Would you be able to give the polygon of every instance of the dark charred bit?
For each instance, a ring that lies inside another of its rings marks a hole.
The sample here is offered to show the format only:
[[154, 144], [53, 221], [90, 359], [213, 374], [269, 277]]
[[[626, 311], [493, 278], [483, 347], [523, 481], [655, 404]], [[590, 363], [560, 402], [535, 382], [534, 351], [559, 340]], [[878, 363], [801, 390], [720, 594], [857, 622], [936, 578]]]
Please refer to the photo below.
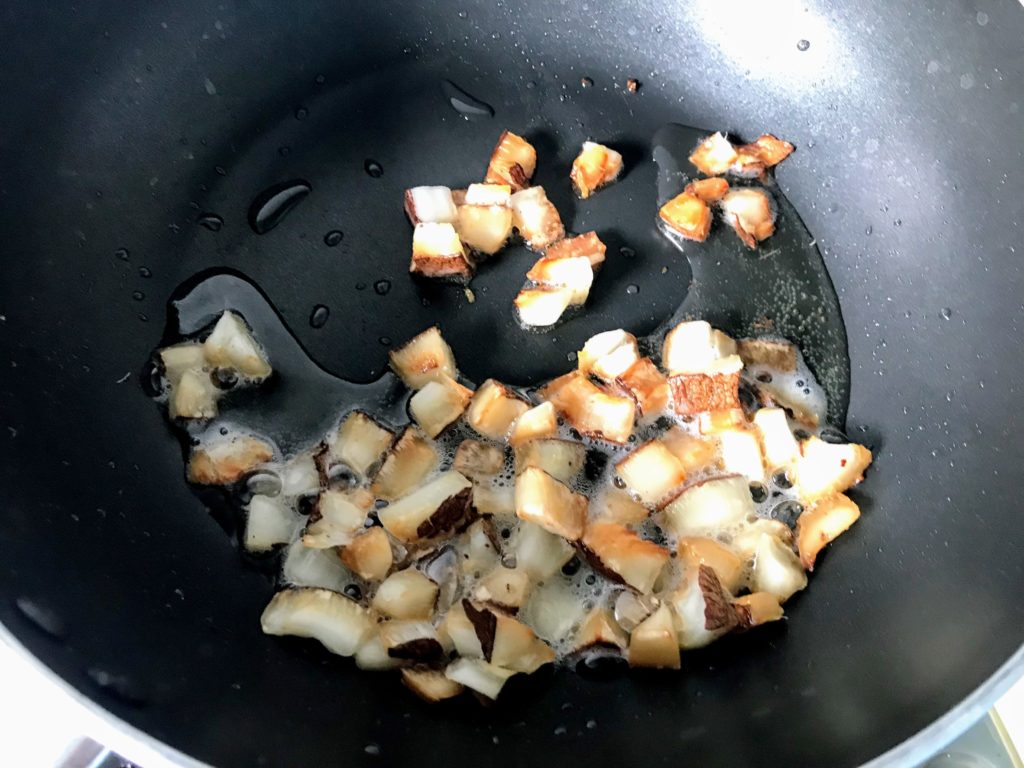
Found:
[[330, 482], [330, 448], [327, 443], [322, 441], [313, 453], [313, 459], [317, 472], [321, 488], [327, 488]]
[[517, 189], [526, 189], [529, 185], [530, 180], [522, 166], [518, 163], [514, 163], [509, 167], [508, 172], [511, 179], [515, 184]]
[[587, 562], [592, 568], [606, 578], [618, 584], [626, 584], [619, 574], [605, 566], [596, 553], [580, 541], [573, 543], [579, 553]]
[[626, 90], [631, 93], [635, 93], [639, 90], [641, 85], [640, 81], [634, 78], [629, 78], [626, 82]]
[[497, 616], [488, 609], [477, 609], [470, 600], [464, 598], [462, 604], [467, 617], [473, 626], [481, 646], [485, 660], [490, 662], [492, 655], [496, 632]]
[[714, 570], [705, 565], [700, 565], [698, 572], [698, 584], [703, 594], [705, 602], [705, 629], [712, 631], [725, 630], [731, 629], [737, 624], [738, 618], [733, 605], [728, 599]]
[[388, 649], [388, 655], [393, 658], [408, 660], [424, 663], [441, 659], [444, 650], [438, 640], [431, 638], [419, 638]]
[[445, 500], [431, 516], [417, 527], [417, 537], [423, 539], [433, 538], [446, 533], [463, 531], [477, 518], [478, 514], [472, 503], [472, 488], [465, 488], [457, 494]]

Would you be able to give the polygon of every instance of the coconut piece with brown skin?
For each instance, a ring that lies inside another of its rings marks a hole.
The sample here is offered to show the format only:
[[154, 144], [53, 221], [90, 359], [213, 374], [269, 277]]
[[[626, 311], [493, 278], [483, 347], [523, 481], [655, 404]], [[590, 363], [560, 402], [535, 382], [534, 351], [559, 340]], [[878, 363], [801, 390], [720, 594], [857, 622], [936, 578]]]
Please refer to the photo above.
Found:
[[801, 562], [807, 570], [812, 571], [818, 554], [826, 546], [851, 527], [861, 517], [858, 505], [841, 492], [834, 495], [820, 500], [802, 513], [797, 520], [796, 537]]
[[570, 174], [570, 179], [579, 198], [585, 199], [602, 187], [616, 180], [623, 169], [623, 159], [620, 153], [604, 145], [585, 140], [579, 154], [573, 162]]
[[409, 425], [401, 434], [388, 451], [381, 466], [374, 479], [372, 490], [376, 497], [385, 500], [394, 500], [412, 491], [437, 466], [438, 458], [437, 451], [417, 427]]
[[630, 529], [620, 524], [608, 522], [595, 522], [588, 525], [582, 540], [582, 547], [589, 561], [600, 571], [644, 594], [649, 593], [670, 557], [669, 551], [650, 541], [643, 539]]
[[530, 441], [514, 449], [514, 459], [515, 471], [517, 475], [531, 467], [539, 468], [562, 483], [571, 482], [584, 469], [586, 458], [586, 448], [580, 443], [553, 438], [547, 438]]
[[619, 444], [625, 444], [633, 432], [636, 416], [636, 405], [632, 398], [614, 395], [599, 387], [578, 371], [574, 371], [554, 380], [540, 390], [538, 394], [544, 400], [552, 403], [555, 407], [577, 431], [587, 436]]
[[582, 536], [587, 512], [587, 498], [581, 494], [576, 493], [542, 470], [535, 467], [529, 467], [517, 476], [515, 483], [515, 512], [520, 519], [535, 523], [550, 532], [570, 540], [576, 540]]
[[472, 439], [466, 439], [461, 442], [456, 450], [453, 461], [453, 468], [470, 478], [481, 478], [492, 477], [498, 474], [504, 466], [504, 452], [498, 447]]
[[350, 569], [364, 579], [371, 581], [377, 581], [385, 578], [393, 563], [393, 552], [387, 535], [381, 527], [371, 527], [353, 538], [353, 540], [340, 551], [341, 561]]
[[378, 516], [385, 529], [399, 540], [407, 543], [453, 533], [467, 526], [476, 516], [472, 503], [472, 485], [466, 477], [455, 471], [447, 471], [406, 496], [390, 504], [379, 511]]
[[453, 352], [442, 336], [440, 330], [436, 325], [417, 335], [400, 347], [389, 352], [389, 364], [410, 389], [419, 389], [430, 381], [445, 377], [452, 379], [457, 378], [457, 368]]
[[472, 391], [446, 376], [428, 382], [409, 399], [409, 410], [414, 419], [428, 437], [434, 438], [462, 416], [472, 397]]
[[189, 459], [188, 478], [190, 482], [205, 485], [231, 485], [274, 457], [274, 447], [267, 442], [252, 436], [232, 436], [222, 439], [212, 440], [193, 449]]
[[523, 138], [505, 129], [500, 136], [491, 156], [485, 177], [485, 182], [491, 184], [508, 184], [514, 192], [527, 188], [536, 168], [537, 157], [535, 148]]
[[413, 232], [412, 254], [409, 270], [411, 274], [459, 283], [467, 283], [475, 271], [475, 265], [466, 252], [454, 225], [449, 223], [418, 223]]
[[466, 420], [475, 431], [493, 440], [506, 440], [514, 422], [524, 413], [530, 409], [530, 404], [505, 385], [493, 379], [488, 379], [478, 387], [466, 411]]

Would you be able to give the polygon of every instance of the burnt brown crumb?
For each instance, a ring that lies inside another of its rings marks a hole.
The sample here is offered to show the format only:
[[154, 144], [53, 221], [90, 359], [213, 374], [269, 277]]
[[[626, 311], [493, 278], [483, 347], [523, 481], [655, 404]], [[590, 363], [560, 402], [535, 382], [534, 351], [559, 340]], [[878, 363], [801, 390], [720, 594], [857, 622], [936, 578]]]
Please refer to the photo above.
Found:
[[529, 185], [530, 180], [522, 166], [518, 163], [514, 163], [509, 167], [508, 172], [510, 178], [516, 188], [521, 190], [526, 189]]
[[705, 629], [712, 631], [732, 629], [739, 621], [733, 605], [728, 599], [714, 570], [705, 565], [700, 565], [698, 571], [698, 584], [703, 594], [705, 602]]
[[432, 638], [419, 638], [388, 649], [388, 655], [393, 658], [412, 660], [419, 662], [427, 662], [438, 659], [443, 655], [443, 648], [437, 640]]
[[770, 331], [774, 329], [775, 323], [772, 318], [765, 316], [757, 318], [753, 321], [752, 326], [755, 330], [762, 331]]
[[472, 488], [466, 488], [455, 495], [445, 500], [431, 516], [417, 527], [417, 537], [421, 539], [429, 539], [451, 531], [459, 532], [463, 530], [476, 519], [477, 514], [472, 502]]
[[462, 604], [467, 617], [473, 626], [480, 644], [485, 660], [490, 662], [492, 655], [496, 632], [497, 616], [488, 609], [477, 609], [470, 600], [463, 598]]
[[640, 81], [634, 78], [629, 78], [626, 82], [626, 88], [628, 92], [632, 93], [636, 93], [640, 89], [641, 85]]
[[329, 484], [330, 454], [330, 447], [327, 443], [322, 441], [314, 452], [313, 457], [314, 463], [317, 471], [319, 482], [321, 488], [326, 488]]

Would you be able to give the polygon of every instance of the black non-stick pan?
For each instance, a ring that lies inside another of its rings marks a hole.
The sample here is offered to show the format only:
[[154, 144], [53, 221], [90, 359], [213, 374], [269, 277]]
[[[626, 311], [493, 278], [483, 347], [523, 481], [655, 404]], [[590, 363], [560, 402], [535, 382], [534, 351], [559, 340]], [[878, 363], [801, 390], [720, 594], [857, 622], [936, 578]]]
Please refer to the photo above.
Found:
[[[1024, 627], [1020, 417], [1024, 299], [1020, 222], [1024, 213], [1024, 12], [1013, 2], [864, 3], [436, 2], [32, 2], [9, 0], [0, 19], [0, 619], [14, 639], [112, 716], [193, 759], [219, 765], [523, 765], [573, 761], [601, 765], [801, 765], [910, 764], [929, 755], [967, 725], [1021, 672]], [[647, 334], [689, 303], [734, 333], [784, 293], [724, 238], [682, 254], [661, 238], [654, 225], [659, 167], [652, 160], [657, 131], [670, 122], [752, 138], [768, 130], [798, 147], [776, 174], [783, 215], [775, 256], [814, 288], [790, 316], [795, 327], [816, 307], [823, 313], [793, 336], [810, 347], [838, 422], [875, 451], [875, 465], [857, 498], [864, 517], [825, 557], [808, 590], [787, 605], [788, 621], [684, 656], [684, 670], [593, 680], [561, 670], [490, 711], [467, 702], [434, 709], [312, 644], [264, 637], [257, 620], [274, 587], [263, 571], [244, 565], [236, 545], [183, 480], [181, 445], [144, 389], [139, 370], [177, 317], [169, 304], [218, 269], [227, 296], [269, 302], [309, 357], [334, 376], [365, 383], [385, 371], [387, 348], [440, 322], [467, 377], [528, 383], [564, 370], [570, 354], [593, 332], [617, 326]], [[401, 212], [401, 190], [417, 184], [461, 185], [478, 178], [503, 127], [530, 137], [540, 156], [538, 175], [572, 230], [598, 229], [610, 252], [587, 311], [546, 335], [527, 335], [512, 322], [509, 305], [531, 258], [516, 248], [480, 269], [471, 305], [461, 290], [416, 284], [407, 275], [410, 230]], [[574, 199], [564, 176], [580, 141], [605, 140], [627, 156], [625, 178], [585, 203]], [[270, 230], [258, 235], [248, 220], [253, 199], [272, 186], [300, 181], [312, 190]], [[308, 322], [316, 304], [330, 308], [321, 328]], [[466, 105], [445, 81], [493, 109]]]

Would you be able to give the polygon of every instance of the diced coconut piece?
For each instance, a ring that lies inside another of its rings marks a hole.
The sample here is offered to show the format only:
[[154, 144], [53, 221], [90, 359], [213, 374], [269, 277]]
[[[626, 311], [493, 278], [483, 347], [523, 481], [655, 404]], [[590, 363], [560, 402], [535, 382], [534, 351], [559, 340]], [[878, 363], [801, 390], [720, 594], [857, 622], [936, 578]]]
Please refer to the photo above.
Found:
[[730, 141], [720, 132], [716, 132], [702, 141], [689, 157], [690, 162], [701, 172], [709, 176], [717, 176], [727, 173], [739, 155]]
[[557, 414], [552, 403], [546, 402], [526, 410], [518, 417], [509, 436], [509, 444], [515, 447], [533, 440], [553, 437], [558, 430]]
[[678, 415], [689, 416], [711, 411], [724, 411], [741, 408], [738, 392], [739, 384], [739, 372], [713, 375], [699, 374], [682, 374], [672, 376], [668, 379], [673, 409]]
[[718, 445], [714, 439], [693, 435], [678, 426], [674, 426], [661, 436], [661, 441], [682, 465], [688, 475], [720, 467]]
[[452, 192], [448, 187], [440, 186], [420, 186], [405, 190], [405, 211], [410, 221], [414, 226], [420, 223], [445, 223], [454, 224], [457, 220], [457, 209], [452, 197]]
[[471, 495], [471, 483], [466, 477], [455, 471], [448, 471], [440, 475], [412, 493], [390, 504], [378, 512], [378, 516], [385, 529], [399, 540], [405, 542], [427, 539], [459, 529], [469, 523], [474, 517]]
[[390, 449], [373, 482], [372, 491], [378, 499], [393, 500], [413, 491], [438, 464], [438, 454], [433, 446], [415, 426], [408, 426]]
[[261, 623], [263, 632], [270, 635], [289, 635], [316, 639], [331, 652], [343, 656], [353, 656], [372, 628], [369, 612], [363, 607], [339, 593], [320, 588], [295, 588], [280, 591], [276, 593], [262, 614]]
[[466, 413], [466, 420], [475, 431], [494, 440], [505, 440], [514, 422], [530, 408], [530, 404], [503, 384], [493, 379], [488, 379], [475, 391]]
[[473, 394], [470, 390], [448, 377], [442, 377], [428, 382], [410, 398], [409, 409], [412, 416], [428, 437], [434, 438], [452, 423], [460, 418], [467, 407]]
[[742, 407], [735, 407], [702, 412], [698, 416], [697, 422], [699, 431], [705, 437], [717, 439], [717, 435], [727, 431], [746, 427], [746, 418]]
[[584, 374], [590, 373], [610, 383], [627, 372], [640, 358], [636, 336], [619, 329], [596, 334], [588, 340], [577, 355], [577, 369]]
[[776, 406], [784, 408], [790, 416], [800, 423], [814, 428], [818, 426], [824, 415], [824, 410], [814, 402], [809, 401], [798, 390], [777, 381], [766, 381], [757, 380], [753, 384], [761, 405], [765, 407], [772, 407]]
[[506, 681], [516, 673], [488, 663], [480, 659], [466, 658], [458, 658], [447, 666], [444, 673], [447, 678], [490, 699], [496, 699]]
[[505, 130], [501, 135], [495, 148], [492, 153], [485, 177], [485, 182], [492, 184], [507, 184], [514, 190], [522, 190], [528, 186], [536, 167], [536, 151], [532, 145], [520, 136]]
[[577, 476], [584, 466], [586, 459], [586, 449], [582, 444], [558, 439], [544, 439], [530, 442], [515, 448], [515, 472], [519, 474], [531, 467], [542, 469], [560, 482], [567, 483]]
[[163, 374], [172, 387], [176, 386], [183, 375], [189, 371], [201, 372], [207, 364], [203, 345], [195, 342], [186, 342], [163, 348], [158, 353], [163, 370]]
[[217, 400], [219, 392], [208, 374], [199, 369], [184, 371], [173, 385], [169, 397], [168, 405], [170, 418], [195, 419], [213, 419], [217, 414]]
[[494, 640], [489, 662], [500, 667], [522, 673], [531, 674], [544, 665], [555, 661], [555, 651], [538, 637], [530, 627], [514, 618], [497, 613]]
[[504, 467], [504, 452], [498, 447], [472, 439], [466, 439], [461, 442], [456, 450], [453, 461], [453, 468], [464, 475], [471, 478], [481, 478], [492, 477], [498, 474]]
[[292, 542], [285, 551], [281, 572], [281, 579], [284, 583], [300, 587], [317, 587], [340, 592], [353, 581], [354, 576], [344, 565], [335, 550], [317, 550], [306, 547], [299, 538]]
[[774, 166], [786, 159], [794, 150], [794, 146], [789, 142], [781, 140], [770, 134], [762, 134], [758, 139], [751, 143], [736, 147], [737, 157], [729, 172], [742, 176], [756, 176], [761, 174], [766, 168]]
[[246, 475], [273, 458], [275, 449], [267, 442], [252, 436], [234, 436], [207, 442], [193, 449], [189, 459], [188, 472], [188, 480], [193, 483], [207, 485], [228, 485], [236, 482]]
[[628, 660], [631, 667], [646, 667], [680, 669], [680, 653], [671, 611], [667, 604], [663, 604], [637, 627], [633, 631], [630, 638]]
[[783, 615], [783, 610], [778, 600], [775, 596], [765, 592], [755, 592], [737, 598], [734, 602], [734, 606], [738, 620], [737, 631], [747, 630], [762, 624], [781, 619]]
[[789, 342], [767, 339], [745, 339], [737, 341], [737, 351], [746, 366], [760, 365], [784, 372], [792, 372], [796, 370], [797, 364], [797, 351], [795, 345]]
[[723, 198], [720, 203], [724, 219], [732, 227], [743, 242], [750, 248], [755, 248], [758, 242], [765, 239], [774, 233], [775, 214], [768, 193], [761, 189], [745, 187], [731, 189]]
[[358, 503], [349, 492], [329, 489], [321, 493], [302, 537], [302, 541], [305, 546], [316, 549], [323, 549], [350, 544], [358, 533], [363, 530], [367, 514], [367, 508]]
[[583, 533], [587, 510], [587, 497], [576, 493], [539, 468], [529, 467], [516, 477], [515, 486], [515, 514], [521, 519], [538, 524], [550, 532], [570, 540], [578, 540]]
[[569, 238], [565, 238], [549, 246], [545, 253], [546, 258], [554, 260], [580, 256], [587, 256], [595, 273], [604, 262], [606, 257], [606, 245], [601, 241], [596, 232], [591, 231], [586, 233]]
[[819, 501], [800, 515], [797, 521], [796, 536], [801, 561], [806, 570], [812, 570], [817, 556], [821, 549], [851, 527], [859, 519], [860, 511], [858, 505], [841, 492]]
[[514, 514], [514, 497], [512, 487], [504, 486], [496, 486], [488, 482], [474, 481], [473, 496], [473, 504], [480, 515], [498, 515], [505, 516]]
[[435, 627], [428, 621], [408, 619], [410, 620], [390, 620], [379, 625], [379, 631], [383, 645], [390, 657], [421, 663], [436, 661], [443, 655], [443, 649], [441, 640]]
[[513, 213], [513, 223], [521, 236], [532, 250], [541, 251], [564, 237], [565, 231], [558, 211], [548, 199], [543, 187], [537, 186], [517, 192], [511, 196], [510, 203]]
[[414, 231], [410, 272], [430, 278], [439, 278], [459, 282], [469, 281], [475, 270], [467, 255], [454, 225], [450, 223], [418, 223]]
[[625, 526], [609, 522], [595, 522], [587, 526], [582, 542], [589, 559], [593, 561], [596, 568], [644, 594], [651, 591], [663, 568], [670, 558], [669, 551], [650, 541], [644, 540]]
[[248, 503], [245, 530], [243, 542], [246, 550], [252, 552], [262, 552], [267, 551], [280, 544], [285, 544], [291, 541], [295, 531], [302, 519], [291, 505], [287, 504], [281, 497], [271, 497], [263, 495], [254, 495]]
[[488, 571], [498, 564], [500, 556], [500, 548], [497, 535], [492, 521], [487, 519], [476, 519], [461, 536], [457, 545], [461, 570], [466, 574], [477, 574]]
[[612, 522], [624, 525], [633, 525], [644, 521], [649, 517], [650, 511], [647, 507], [637, 501], [626, 491], [613, 486], [608, 486], [599, 493], [590, 503], [590, 511], [591, 519], [606, 522]]
[[623, 159], [620, 153], [606, 146], [590, 141], [585, 141], [579, 154], [573, 162], [570, 174], [570, 179], [577, 194], [584, 199], [588, 198], [593, 192], [615, 180], [623, 169]]
[[756, 433], [749, 429], [731, 429], [722, 432], [717, 435], [720, 444], [722, 467], [726, 472], [744, 475], [749, 481], [760, 482], [764, 479], [765, 470], [759, 441]]
[[257, 343], [243, 320], [233, 312], [227, 310], [220, 317], [210, 335], [203, 344], [204, 352], [207, 361], [212, 367], [233, 369], [245, 376], [258, 379], [266, 378], [271, 372], [271, 367], [264, 352]]
[[406, 668], [401, 671], [402, 681], [407, 687], [423, 700], [433, 703], [452, 698], [460, 694], [464, 689], [462, 685], [447, 677], [444, 672], [439, 670]]
[[545, 256], [537, 261], [527, 274], [527, 279], [542, 286], [564, 287], [572, 290], [571, 305], [580, 305], [586, 302], [592, 286], [594, 275], [590, 260], [585, 256], [572, 256], [556, 258]]
[[389, 352], [390, 365], [410, 389], [420, 389], [430, 381], [446, 378], [454, 379], [457, 375], [456, 363], [451, 348], [443, 338], [438, 327], [434, 326], [422, 332], [397, 349]]
[[671, 530], [680, 535], [719, 529], [742, 522], [756, 511], [746, 478], [738, 476], [730, 476], [707, 480], [687, 488], [662, 509]]
[[587, 610], [579, 595], [575, 593], [571, 585], [564, 578], [555, 578], [547, 581], [533, 591], [526, 605], [519, 613], [519, 618], [536, 632], [542, 638], [551, 643], [556, 643], [568, 637], [585, 617]]
[[702, 565], [711, 568], [724, 588], [733, 594], [737, 593], [744, 584], [745, 574], [745, 564], [732, 549], [712, 538], [702, 537], [681, 537], [678, 541], [678, 551], [683, 563], [697, 568]]
[[665, 203], [659, 210], [659, 218], [671, 231], [687, 239], [702, 242], [708, 237], [712, 222], [712, 211], [706, 202], [697, 196], [684, 192]]
[[301, 453], [294, 456], [277, 469], [277, 473], [280, 480], [280, 495], [296, 497], [319, 494], [321, 488], [325, 483], [329, 466], [329, 451], [326, 445], [321, 443], [314, 450]]
[[612, 647], [624, 650], [628, 644], [628, 639], [627, 635], [615, 620], [611, 611], [602, 606], [597, 606], [591, 610], [581, 624], [575, 636], [574, 649], [580, 650], [596, 646]]
[[524, 288], [516, 296], [514, 303], [520, 323], [527, 328], [542, 328], [549, 327], [557, 323], [568, 307], [572, 304], [575, 297], [574, 289], [566, 287], [539, 287], [535, 288]]
[[651, 359], [646, 357], [638, 360], [614, 380], [615, 385], [634, 399], [642, 416], [655, 416], [665, 410], [670, 400], [670, 389], [667, 380]]
[[394, 440], [392, 432], [361, 411], [355, 411], [346, 417], [340, 426], [330, 449], [332, 458], [345, 464], [354, 471], [364, 476], [368, 476], [375, 470], [381, 459]]
[[685, 193], [696, 197], [707, 203], [712, 203], [717, 202], [729, 191], [729, 183], [725, 179], [716, 177], [701, 179], [690, 182], [684, 189]]
[[797, 556], [789, 546], [770, 534], [762, 534], [755, 553], [750, 586], [753, 592], [767, 592], [777, 597], [780, 603], [784, 603], [794, 593], [807, 587], [807, 576]]
[[705, 321], [684, 321], [677, 325], [667, 334], [663, 345], [662, 358], [663, 365], [670, 375], [706, 373], [719, 373], [732, 372], [728, 370], [712, 370], [712, 366], [716, 361], [735, 355], [737, 351], [736, 342], [723, 332], [715, 329]]
[[552, 403], [577, 431], [587, 436], [625, 445], [632, 433], [636, 416], [636, 406], [632, 398], [613, 395], [600, 388], [578, 371], [574, 371], [551, 382], [540, 391], [541, 398]]
[[440, 589], [436, 583], [420, 572], [410, 568], [390, 574], [379, 586], [371, 604], [372, 607], [386, 617], [394, 619], [429, 619], [433, 612]]
[[681, 464], [671, 451], [660, 441], [652, 440], [638, 447], [616, 464], [616, 473], [630, 490], [644, 503], [651, 506], [656, 506], [672, 492], [681, 486], [686, 480], [686, 474]]
[[812, 437], [800, 444], [801, 454], [793, 466], [793, 480], [801, 498], [808, 503], [844, 491], [862, 481], [864, 472], [872, 461], [872, 454], [866, 447], [856, 444], [835, 444], [826, 442], [817, 437]]
[[792, 530], [784, 523], [778, 520], [760, 518], [740, 527], [733, 535], [730, 542], [730, 548], [745, 562], [752, 562], [756, 554], [762, 535], [769, 535], [786, 545], [791, 546], [793, 542]]
[[713, 570], [705, 565], [686, 567], [680, 585], [669, 595], [668, 600], [675, 614], [675, 625], [679, 648], [690, 649], [703, 647], [734, 628], [739, 623], [736, 611]]
[[355, 655], [355, 663], [358, 669], [370, 671], [381, 671], [395, 668], [401, 665], [401, 660], [390, 656], [384, 644], [378, 628], [375, 627], [360, 646]]
[[[480, 254], [493, 255], [504, 247], [512, 234], [513, 222], [513, 213], [507, 205], [492, 204], [488, 205], [475, 205], [466, 204], [458, 207], [458, 230], [459, 236], [464, 244]], [[471, 185], [470, 190], [475, 186], [489, 186], [487, 185]]]
[[388, 536], [381, 527], [371, 527], [353, 538], [351, 542], [341, 550], [341, 559], [345, 565], [364, 579], [374, 581], [384, 579], [393, 564], [393, 554]]
[[464, 205], [493, 206], [508, 207], [511, 195], [511, 188], [508, 184], [474, 183], [467, 188], [464, 201]]
[[517, 612], [525, 603], [530, 591], [531, 585], [530, 576], [522, 569], [510, 569], [502, 566], [498, 566], [483, 578], [474, 591], [473, 598], [479, 602], [491, 605], [511, 613]]
[[524, 572], [535, 582], [544, 582], [556, 574], [574, 555], [574, 549], [561, 537], [549, 532], [539, 525], [522, 520], [519, 526], [514, 548], [516, 568]]
[[761, 408], [754, 414], [753, 422], [759, 434], [766, 464], [772, 470], [788, 467], [799, 455], [799, 446], [789, 426], [785, 412], [780, 408]]
[[445, 641], [449, 641], [459, 656], [469, 658], [484, 658], [483, 649], [475, 628], [467, 615], [463, 602], [458, 602], [451, 607], [438, 627], [439, 636]]

